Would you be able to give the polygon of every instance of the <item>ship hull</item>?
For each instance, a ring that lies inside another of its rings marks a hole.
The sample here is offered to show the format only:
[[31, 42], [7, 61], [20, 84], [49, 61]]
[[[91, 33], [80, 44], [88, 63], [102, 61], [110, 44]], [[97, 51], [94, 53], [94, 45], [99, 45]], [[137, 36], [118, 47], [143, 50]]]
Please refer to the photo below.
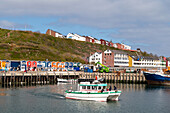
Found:
[[167, 76], [160, 74], [152, 73], [148, 72], [144, 72], [145, 79], [146, 79], [148, 84], [153, 85], [170, 85], [170, 77], [168, 74]]

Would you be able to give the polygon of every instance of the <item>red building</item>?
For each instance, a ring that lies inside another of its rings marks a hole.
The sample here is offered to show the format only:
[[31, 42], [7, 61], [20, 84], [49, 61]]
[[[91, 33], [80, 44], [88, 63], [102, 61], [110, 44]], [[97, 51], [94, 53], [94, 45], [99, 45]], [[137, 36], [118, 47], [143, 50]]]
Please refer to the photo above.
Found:
[[109, 41], [108, 46], [113, 47], [114, 47], [114, 45], [111, 41], [110, 43]]
[[56, 32], [50, 29], [49, 28], [46, 32], [46, 34], [50, 35], [54, 37], [55, 37], [55, 34]]
[[90, 37], [86, 36], [85, 35], [86, 41], [87, 42], [95, 43], [94, 42], [96, 41]]
[[86, 42], [91, 42], [91, 38], [87, 36], [85, 36], [86, 40]]
[[92, 39], [92, 43], [96, 42], [95, 41], [95, 39]]
[[102, 45], [106, 45], [106, 40], [100, 39]]
[[108, 50], [107, 50], [103, 52], [102, 53], [102, 64], [104, 64], [106, 66], [110, 67], [114, 67], [114, 53], [112, 51]]
[[122, 44], [118, 43], [116, 43], [118, 49], [124, 49], [124, 46]]

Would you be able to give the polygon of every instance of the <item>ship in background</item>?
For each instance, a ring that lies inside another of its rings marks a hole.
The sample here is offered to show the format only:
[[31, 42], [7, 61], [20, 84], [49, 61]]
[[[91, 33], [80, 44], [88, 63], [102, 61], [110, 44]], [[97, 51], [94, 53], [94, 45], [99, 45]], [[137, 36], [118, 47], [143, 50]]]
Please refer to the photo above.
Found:
[[170, 85], [170, 74], [166, 74], [162, 71], [157, 72], [159, 71], [153, 71], [151, 72], [143, 72], [144, 75], [146, 80], [147, 80], [147, 83], [151, 85]]

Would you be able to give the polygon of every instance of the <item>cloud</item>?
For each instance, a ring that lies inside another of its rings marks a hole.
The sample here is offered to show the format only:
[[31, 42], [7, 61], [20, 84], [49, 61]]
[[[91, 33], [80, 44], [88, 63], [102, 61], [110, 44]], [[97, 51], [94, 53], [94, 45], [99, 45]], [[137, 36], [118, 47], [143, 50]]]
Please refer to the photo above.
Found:
[[24, 24], [16, 23], [5, 20], [1, 20], [0, 23], [0, 28], [11, 29], [12, 30], [21, 29], [25, 29], [26, 26], [28, 30], [29, 29], [33, 28], [33, 26], [32, 25]]
[[26, 1], [20, 0], [1, 0], [0, 8], [0, 12], [1, 16], [18, 16], [23, 15], [40, 16], [45, 17], [47, 16], [60, 17], [59, 22], [67, 23], [78, 24], [95, 27], [104, 28], [109, 28], [120, 27], [124, 25], [126, 23], [151, 22], [149, 21], [157, 22], [162, 21], [166, 22], [169, 21], [169, 16], [170, 18], [169, 10], [168, 12], [169, 7], [166, 2], [167, 0], [161, 1], [163, 0], [135, 0], [137, 1], [131, 0], [83, 0], [85, 1], [79, 0], [30, 0]]
[[[123, 41], [128, 43], [135, 47], [140, 47], [145, 49], [149, 51], [153, 51], [158, 53], [162, 53], [170, 56], [168, 52], [168, 47], [165, 47], [168, 45], [170, 33], [169, 34], [170, 28], [169, 24], [170, 20], [170, 12], [169, 14], [170, 6], [169, 8], [170, 0], [26, 0], [1, 0], [0, 7], [0, 17], [9, 17], [26, 16], [44, 18], [49, 17], [53, 18], [57, 18], [56, 21], [48, 22], [52, 25], [62, 26], [77, 25], [90, 27], [94, 29], [99, 29], [99, 35], [106, 31], [106, 38], [109, 40], [113, 39]], [[7, 23], [1, 21], [0, 24], [6, 23], [2, 25], [7, 25], [9, 26], [15, 23], [5, 22]], [[114, 29], [113, 33], [110, 29]]]

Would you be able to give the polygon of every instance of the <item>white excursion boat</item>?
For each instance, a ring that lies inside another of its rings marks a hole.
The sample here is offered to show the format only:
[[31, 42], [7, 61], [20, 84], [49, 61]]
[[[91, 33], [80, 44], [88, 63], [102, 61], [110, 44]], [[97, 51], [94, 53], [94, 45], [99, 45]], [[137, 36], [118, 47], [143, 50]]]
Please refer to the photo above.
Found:
[[116, 100], [117, 102], [119, 95], [120, 97], [121, 91], [122, 90], [103, 90], [106, 89], [107, 85], [108, 84], [90, 84], [90, 82], [80, 82], [82, 83], [78, 84], [78, 91], [73, 91], [71, 90], [65, 91], [65, 98], [70, 99], [85, 100], [99, 101], [103, 102], [111, 100]]

